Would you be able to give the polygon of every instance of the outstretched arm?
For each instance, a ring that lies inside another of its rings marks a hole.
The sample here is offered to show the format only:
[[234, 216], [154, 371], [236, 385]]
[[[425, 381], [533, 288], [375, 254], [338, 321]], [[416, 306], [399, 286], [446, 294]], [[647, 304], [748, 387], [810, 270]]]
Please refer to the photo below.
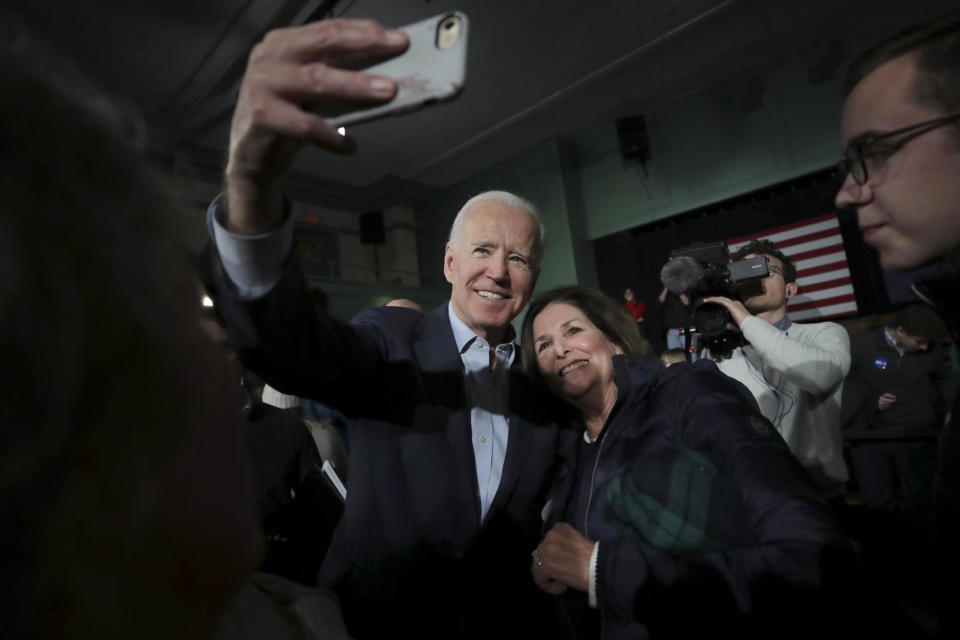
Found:
[[226, 179], [226, 194], [211, 206], [208, 222], [214, 244], [204, 265], [207, 270], [205, 280], [229, 326], [231, 340], [248, 367], [285, 392], [316, 399], [349, 411], [352, 398], [360, 388], [376, 390], [384, 360], [383, 336], [372, 326], [359, 328], [338, 322], [317, 310], [291, 250], [292, 224], [283, 204], [282, 182], [298, 150], [309, 144], [337, 153], [350, 153], [353, 141], [339, 134], [317, 112], [387, 101], [397, 93], [394, 80], [351, 70], [401, 53], [409, 45], [405, 34], [366, 20], [329, 20], [271, 32], [251, 51], [232, 121]]
[[331, 20], [271, 32], [252, 50], [233, 117], [226, 175], [226, 193], [214, 202], [209, 213], [208, 228], [229, 279], [243, 297], [257, 298], [276, 284], [292, 246], [292, 223], [283, 203], [282, 182], [299, 148], [309, 143], [337, 153], [350, 153], [354, 143], [329, 126], [315, 111], [343, 108], [347, 105], [386, 101], [396, 94], [396, 85], [392, 79], [339, 68], [344, 66], [391, 57], [405, 49], [408, 43], [404, 33], [387, 30], [371, 21]]

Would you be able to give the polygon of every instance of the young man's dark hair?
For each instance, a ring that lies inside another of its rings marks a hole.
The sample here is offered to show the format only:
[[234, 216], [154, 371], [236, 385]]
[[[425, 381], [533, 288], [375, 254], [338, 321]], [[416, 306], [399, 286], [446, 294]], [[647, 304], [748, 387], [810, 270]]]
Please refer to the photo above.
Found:
[[[907, 53], [917, 52], [916, 67], [919, 72], [915, 89], [916, 98], [918, 102], [936, 106], [946, 112], [960, 110], [960, 12], [954, 12], [918, 25], [914, 25], [889, 38], [881, 41], [857, 57], [848, 69], [843, 86], [843, 95], [848, 95], [861, 80], [886, 62]], [[954, 129], [960, 136], [960, 125], [954, 123]]]
[[786, 283], [796, 282], [796, 268], [792, 260], [779, 250], [773, 242], [767, 239], [757, 239], [751, 241], [736, 251], [731, 258], [738, 261], [748, 255], [767, 255], [775, 258], [779, 260], [783, 267], [783, 276]]
[[945, 340], [948, 336], [947, 328], [937, 313], [927, 305], [914, 304], [904, 308], [895, 315], [887, 325], [893, 328], [902, 328], [906, 334], [932, 342]]

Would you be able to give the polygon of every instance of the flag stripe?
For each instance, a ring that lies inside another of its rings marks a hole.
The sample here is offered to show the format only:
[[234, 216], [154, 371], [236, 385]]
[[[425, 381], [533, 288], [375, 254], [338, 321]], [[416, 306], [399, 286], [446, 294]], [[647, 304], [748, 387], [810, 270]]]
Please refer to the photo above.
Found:
[[838, 222], [835, 213], [832, 213], [806, 219], [801, 221], [769, 229], [765, 231], [745, 235], [734, 238], [728, 241], [728, 246], [732, 244], [744, 244], [752, 239], [765, 238], [771, 238], [778, 234], [813, 225], [821, 222], [830, 221], [838, 226]]
[[[828, 297], [817, 300], [812, 300], [795, 305], [795, 311], [801, 311], [814, 308], [820, 308], [831, 305], [844, 302], [855, 302], [855, 297], [852, 292], [847, 294]], [[792, 316], [794, 309], [790, 309], [789, 311]]]
[[828, 280], [821, 282], [806, 284], [798, 282], [801, 294], [806, 295], [815, 292], [840, 286], [850, 286], [852, 292], [851, 281], [849, 277]]
[[797, 321], [814, 320], [818, 321], [833, 318], [840, 318], [855, 314], [858, 309], [855, 302], [847, 302], [828, 306], [805, 310], [790, 314], [791, 319]]
[[811, 268], [826, 265], [833, 265], [841, 262], [846, 263], [846, 255], [844, 251], [841, 251], [803, 260], [798, 260], [794, 259], [795, 266], [797, 267], [798, 273], [802, 273]]
[[822, 264], [818, 266], [808, 267], [801, 269], [798, 265], [798, 275], [803, 274], [804, 277], [808, 277], [829, 273], [835, 271], [845, 270], [849, 273], [848, 265], [845, 259], [842, 261]]
[[848, 282], [851, 282], [850, 270], [845, 268], [843, 269], [833, 270], [811, 276], [805, 275], [798, 277], [798, 284], [803, 291], [812, 285], [833, 280], [844, 279]]
[[[834, 220], [817, 223], [818, 224], [793, 229], [781, 233], [763, 236], [763, 238], [773, 242], [785, 253], [790, 252], [787, 248], [805, 240], [803, 238], [813, 239], [816, 237], [825, 237], [833, 235], [839, 237], [840, 235], [838, 223]], [[747, 242], [728, 243], [728, 248], [733, 252], [745, 246]]]
[[779, 240], [774, 240], [778, 248], [787, 255], [794, 252], [788, 249], [808, 242], [825, 239], [831, 239], [835, 245], [837, 240], [840, 236], [836, 227], [810, 233], [799, 234], [789, 239]]
[[802, 292], [793, 298], [797, 301], [804, 300], [822, 300], [837, 295], [853, 293], [853, 289], [851, 284], [848, 283], [843, 285], [835, 286], [814, 291], [807, 293]]
[[786, 250], [782, 250], [785, 254], [793, 259], [797, 256], [802, 256], [815, 250], [819, 250], [827, 248], [842, 248], [842, 238], [838, 235], [833, 235], [828, 237], [800, 243]]
[[841, 255], [845, 258], [845, 254], [842, 243], [835, 243], [828, 246], [825, 246], [791, 255], [787, 254], [795, 263], [799, 261], [831, 254], [832, 253], [837, 253]]

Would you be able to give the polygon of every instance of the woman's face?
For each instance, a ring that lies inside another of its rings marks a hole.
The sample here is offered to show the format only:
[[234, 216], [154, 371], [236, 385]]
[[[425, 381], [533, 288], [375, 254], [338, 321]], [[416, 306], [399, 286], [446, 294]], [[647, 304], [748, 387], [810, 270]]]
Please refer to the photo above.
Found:
[[612, 362], [612, 356], [623, 353], [622, 349], [606, 337], [587, 317], [581, 310], [570, 304], [557, 302], [546, 306], [533, 321], [534, 349], [541, 375], [552, 393], [572, 403], [594, 392], [602, 392], [615, 384]]

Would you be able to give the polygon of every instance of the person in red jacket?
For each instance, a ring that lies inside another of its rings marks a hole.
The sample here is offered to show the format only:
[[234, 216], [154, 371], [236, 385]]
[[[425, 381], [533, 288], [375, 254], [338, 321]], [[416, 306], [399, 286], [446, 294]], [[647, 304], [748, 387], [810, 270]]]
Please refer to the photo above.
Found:
[[623, 308], [630, 313], [636, 323], [643, 323], [646, 307], [644, 302], [635, 299], [634, 293], [631, 288], [625, 288], [623, 295], [625, 302]]

